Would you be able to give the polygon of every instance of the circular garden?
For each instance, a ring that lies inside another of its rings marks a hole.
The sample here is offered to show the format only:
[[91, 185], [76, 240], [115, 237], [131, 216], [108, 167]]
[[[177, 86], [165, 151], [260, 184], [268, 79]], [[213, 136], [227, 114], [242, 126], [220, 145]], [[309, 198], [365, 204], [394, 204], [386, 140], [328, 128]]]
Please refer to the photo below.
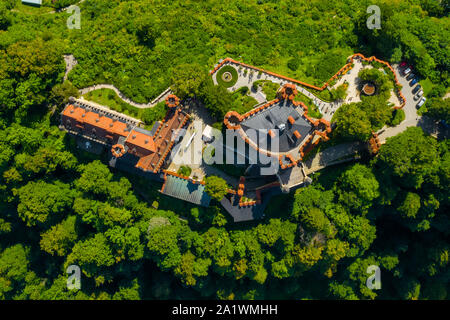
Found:
[[217, 72], [216, 77], [217, 83], [222, 86], [227, 88], [231, 87], [235, 85], [238, 79], [238, 74], [235, 68], [229, 65], [225, 65], [227, 66], [224, 66]]

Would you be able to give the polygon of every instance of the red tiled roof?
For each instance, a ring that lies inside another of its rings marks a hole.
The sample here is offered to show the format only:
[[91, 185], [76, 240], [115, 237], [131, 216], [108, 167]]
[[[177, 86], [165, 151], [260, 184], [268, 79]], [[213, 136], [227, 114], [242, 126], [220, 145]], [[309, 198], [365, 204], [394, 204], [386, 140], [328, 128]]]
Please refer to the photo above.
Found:
[[152, 137], [143, 133], [132, 130], [126, 141], [126, 143], [133, 146], [137, 146], [141, 148], [151, 152], [155, 152], [156, 151], [156, 147]]

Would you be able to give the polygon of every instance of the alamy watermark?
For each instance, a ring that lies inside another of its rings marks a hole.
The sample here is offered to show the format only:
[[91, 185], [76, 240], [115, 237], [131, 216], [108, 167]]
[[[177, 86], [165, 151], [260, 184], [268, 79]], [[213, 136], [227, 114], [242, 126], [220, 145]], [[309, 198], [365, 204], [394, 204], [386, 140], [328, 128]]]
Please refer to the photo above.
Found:
[[66, 26], [67, 24], [68, 29], [81, 29], [81, 11], [79, 7], [75, 5], [73, 5], [67, 8], [67, 12], [70, 14], [72, 14], [67, 20]]
[[67, 286], [68, 290], [80, 290], [81, 288], [81, 270], [79, 266], [75, 265], [71, 265], [66, 269], [66, 273], [69, 275], [67, 279]]
[[[183, 129], [174, 132], [172, 140], [182, 140], [177, 147], [178, 149], [171, 160], [175, 165], [201, 165], [203, 161], [206, 165], [219, 164], [228, 164], [232, 165], [249, 164], [258, 164], [261, 168], [260, 175], [272, 175], [278, 172], [279, 168], [279, 155], [289, 152], [289, 151], [279, 153], [280, 137], [283, 133], [283, 130], [275, 129], [255, 129], [249, 128], [245, 130], [239, 129], [240, 130], [226, 129], [224, 135], [219, 129], [211, 128], [207, 138], [207, 143], [204, 142], [205, 138], [202, 134], [204, 127], [202, 121], [194, 121], [190, 131]], [[298, 146], [293, 149], [298, 151]]]
[[380, 8], [376, 5], [370, 5], [367, 9], [366, 13], [374, 13], [370, 16], [369, 16], [366, 22], [367, 28], [371, 30], [376, 29], [381, 29], [381, 12]]
[[367, 277], [366, 284], [367, 288], [371, 289], [372, 290], [380, 290], [381, 288], [381, 271], [379, 267], [375, 265], [371, 265], [367, 267], [366, 273], [371, 274], [368, 278]]

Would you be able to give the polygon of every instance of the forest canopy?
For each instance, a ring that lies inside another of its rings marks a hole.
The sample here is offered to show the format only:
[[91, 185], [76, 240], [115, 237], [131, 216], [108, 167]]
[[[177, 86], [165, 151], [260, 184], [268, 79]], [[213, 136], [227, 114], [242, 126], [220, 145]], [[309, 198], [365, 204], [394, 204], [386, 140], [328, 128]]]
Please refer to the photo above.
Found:
[[[404, 59], [415, 66], [419, 75], [428, 80], [436, 96], [427, 103], [427, 114], [435, 119], [448, 121], [448, 99], [442, 99], [449, 85], [449, 30], [448, 1], [413, 0], [403, 1], [308, 1], [272, 0], [190, 1], [86, 0], [81, 3], [81, 29], [68, 29], [66, 23], [69, 13], [52, 11], [77, 2], [68, 0], [44, 1], [44, 8], [26, 7], [18, 1], [9, 0], [0, 2], [0, 299], [407, 299], [449, 299], [448, 284], [450, 280], [449, 252], [450, 222], [449, 217], [450, 143], [427, 135], [419, 128], [410, 128], [386, 141], [375, 158], [364, 156], [358, 163], [344, 164], [322, 170], [314, 175], [312, 184], [293, 193], [276, 195], [265, 212], [265, 218], [257, 223], [234, 224], [219, 203], [229, 187], [219, 177], [206, 178], [207, 191], [215, 201], [207, 209], [161, 195], [159, 184], [108, 167], [106, 156], [88, 153], [79, 148], [73, 138], [59, 129], [60, 113], [69, 96], [88, 86], [104, 83], [113, 84], [127, 97], [138, 103], [147, 103], [170, 86], [182, 98], [200, 100], [218, 120], [232, 108], [247, 108], [240, 92], [232, 94], [222, 86], [214, 86], [208, 72], [221, 59], [228, 57], [320, 86], [346, 63], [348, 56], [356, 52], [397, 63]], [[387, 95], [342, 106], [335, 115], [337, 137], [365, 142], [372, 132], [381, 128], [395, 116], [386, 103]], [[377, 264], [383, 272], [383, 290], [373, 291], [366, 287], [367, 268]], [[366, 28], [366, 7], [378, 3], [382, 13], [381, 29], [373, 31]], [[69, 265], [78, 265], [82, 272], [82, 289], [68, 291], [66, 270]], [[155, 111], [142, 112], [145, 122], [151, 124], [167, 110], [161, 103]], [[72, 54], [78, 62], [65, 81], [64, 54]], [[386, 81], [378, 72], [372, 71], [362, 77], [377, 82], [384, 93]], [[277, 91], [267, 83], [268, 91], [273, 94]]]

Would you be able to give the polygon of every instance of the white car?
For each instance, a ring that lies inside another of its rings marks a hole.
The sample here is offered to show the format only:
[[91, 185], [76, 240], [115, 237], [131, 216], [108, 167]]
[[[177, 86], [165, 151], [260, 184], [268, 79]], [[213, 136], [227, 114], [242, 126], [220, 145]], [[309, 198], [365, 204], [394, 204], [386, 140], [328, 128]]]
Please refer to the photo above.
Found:
[[419, 98], [422, 97], [423, 93], [423, 90], [419, 90], [417, 94], [415, 95]]
[[404, 75], [407, 76], [412, 70], [410, 68], [406, 68], [408, 69], [404, 70]]
[[425, 103], [426, 99], [424, 96], [419, 102], [417, 105], [417, 108], [419, 108]]

